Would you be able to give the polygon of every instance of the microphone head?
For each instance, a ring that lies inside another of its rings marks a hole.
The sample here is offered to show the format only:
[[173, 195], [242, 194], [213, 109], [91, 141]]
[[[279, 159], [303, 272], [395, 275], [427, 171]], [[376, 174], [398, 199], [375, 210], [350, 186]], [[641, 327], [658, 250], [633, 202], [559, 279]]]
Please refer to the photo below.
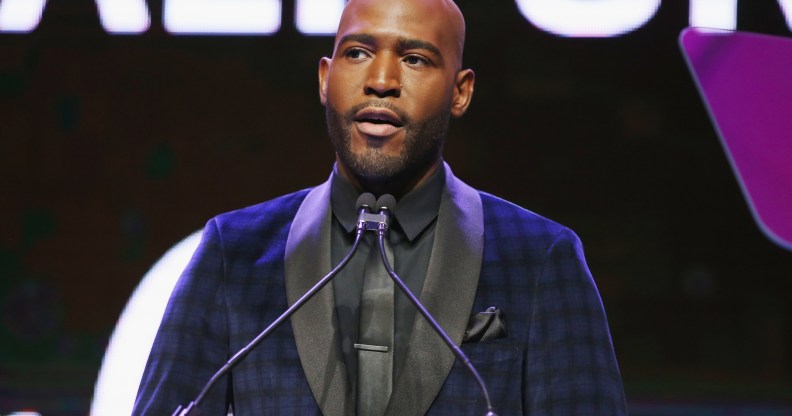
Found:
[[379, 197], [376, 202], [376, 206], [378, 211], [385, 210], [393, 211], [396, 205], [396, 198], [389, 194], [384, 194]]
[[365, 208], [369, 212], [375, 207], [376, 201], [375, 196], [371, 193], [368, 192], [361, 194], [358, 198], [356, 202], [356, 208], [358, 211], [362, 208]]

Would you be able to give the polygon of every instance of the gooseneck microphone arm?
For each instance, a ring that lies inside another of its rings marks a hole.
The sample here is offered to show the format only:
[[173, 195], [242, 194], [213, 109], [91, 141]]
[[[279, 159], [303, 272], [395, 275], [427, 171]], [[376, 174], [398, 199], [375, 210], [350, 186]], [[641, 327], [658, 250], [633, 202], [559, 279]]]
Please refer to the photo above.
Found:
[[377, 204], [381, 215], [387, 219], [378, 224], [377, 230], [379, 250], [386, 270], [394, 282], [408, 298], [426, 320], [458, 359], [467, 367], [478, 383], [483, 393], [487, 407], [487, 412], [485, 416], [497, 416], [494, 410], [486, 384], [467, 356], [455, 343], [413, 293], [409, 289], [399, 276], [396, 273], [388, 260], [385, 247], [385, 239], [388, 233], [390, 217], [392, 209], [395, 204], [395, 198], [390, 195], [383, 195], [378, 199]]
[[374, 203], [374, 196], [369, 193], [364, 193], [357, 199], [358, 219], [356, 227], [356, 235], [352, 246], [347, 254], [337, 266], [321, 279], [309, 290], [298, 299], [274, 321], [250, 342], [227, 361], [210, 379], [196, 398], [185, 408], [178, 406], [172, 416], [200, 416], [198, 407], [215, 382], [233, 368], [242, 360], [263, 340], [328, 283], [350, 261], [357, 249], [365, 231], [370, 210]]

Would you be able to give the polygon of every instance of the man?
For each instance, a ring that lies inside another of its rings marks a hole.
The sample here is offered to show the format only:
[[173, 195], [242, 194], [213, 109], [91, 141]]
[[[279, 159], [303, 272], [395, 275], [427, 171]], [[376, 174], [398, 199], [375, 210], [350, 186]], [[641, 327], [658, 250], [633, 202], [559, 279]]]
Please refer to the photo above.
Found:
[[[320, 100], [326, 108], [328, 131], [336, 152], [336, 166], [328, 183], [214, 218], [207, 224], [201, 244], [175, 289], [153, 347], [136, 401], [135, 414], [165, 414], [193, 399], [218, 368], [340, 261], [351, 245], [356, 217], [355, 200], [359, 193], [392, 194], [398, 199], [390, 242], [397, 271], [479, 370], [500, 415], [624, 415], [623, 391], [601, 302], [584, 260], [579, 240], [569, 229], [461, 183], [441, 160], [449, 118], [463, 116], [472, 98], [475, 75], [461, 66], [465, 29], [462, 15], [452, 0], [351, 0], [342, 14], [332, 58], [322, 58], [319, 68]], [[367, 254], [376, 249], [368, 239], [347, 268], [214, 387], [201, 405], [202, 415], [224, 415], [230, 405], [236, 414], [335, 415], [438, 415], [485, 414], [480, 387], [398, 290], [389, 302], [370, 302], [366, 297], [371, 278]], [[390, 317], [372, 327], [392, 336], [384, 345], [371, 345], [364, 339], [371, 328], [361, 325], [381, 313]]]

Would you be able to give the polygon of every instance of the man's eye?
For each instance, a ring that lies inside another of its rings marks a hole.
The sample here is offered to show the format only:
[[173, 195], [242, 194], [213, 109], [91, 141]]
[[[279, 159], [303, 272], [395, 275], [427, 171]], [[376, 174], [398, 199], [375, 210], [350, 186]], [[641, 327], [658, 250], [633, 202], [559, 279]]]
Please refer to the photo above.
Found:
[[409, 65], [414, 66], [425, 66], [429, 64], [428, 60], [420, 56], [414, 55], [409, 55], [404, 58], [404, 62]]
[[358, 49], [351, 49], [346, 52], [346, 57], [354, 60], [358, 60], [363, 59], [367, 57], [367, 55], [364, 50]]

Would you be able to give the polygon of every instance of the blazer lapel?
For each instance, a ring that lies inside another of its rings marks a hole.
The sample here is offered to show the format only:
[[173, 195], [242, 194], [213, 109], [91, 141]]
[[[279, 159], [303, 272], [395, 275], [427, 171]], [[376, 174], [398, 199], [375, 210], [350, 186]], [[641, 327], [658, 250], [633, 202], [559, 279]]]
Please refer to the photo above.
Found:
[[[337, 416], [354, 414], [346, 371], [341, 350], [334, 298], [333, 286], [330, 282], [290, 318], [301, 363], [312, 392], [323, 414], [327, 416]], [[331, 224], [330, 185], [328, 181], [309, 192], [296, 213], [288, 235], [285, 252], [285, 282], [288, 302], [290, 306], [331, 269], [330, 260], [330, 228]]]
[[[457, 345], [461, 344], [473, 305], [483, 256], [483, 213], [481, 200], [478, 192], [455, 177], [446, 163], [446, 185], [441, 201], [430, 262], [420, 300]], [[453, 354], [422, 316], [418, 314], [410, 339], [406, 359], [396, 381], [386, 414], [394, 416], [413, 415], [422, 415], [426, 413], [440, 390], [456, 359]]]

